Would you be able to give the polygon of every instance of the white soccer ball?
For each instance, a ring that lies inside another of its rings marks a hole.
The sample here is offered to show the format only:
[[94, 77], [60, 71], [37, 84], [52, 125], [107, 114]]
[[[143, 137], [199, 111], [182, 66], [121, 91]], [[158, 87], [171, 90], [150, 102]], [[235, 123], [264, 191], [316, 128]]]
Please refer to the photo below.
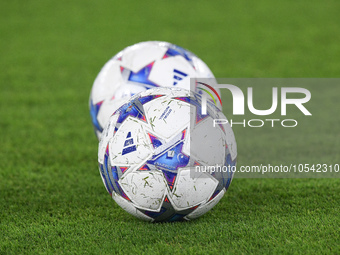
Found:
[[[99, 144], [98, 153], [99, 170], [104, 184], [108, 192], [119, 206], [134, 216], [147, 221], [165, 221], [188, 220], [199, 217], [215, 206], [225, 193], [231, 182], [236, 164], [237, 148], [233, 132], [229, 124], [213, 126], [213, 119], [226, 119], [222, 112], [210, 101], [207, 102], [207, 115], [201, 115], [201, 96], [197, 93], [182, 89], [170, 88], [157, 88], [144, 91], [134, 96], [111, 116], [104, 130]], [[215, 167], [213, 171], [208, 171], [209, 167]]]
[[130, 98], [133, 95], [150, 88], [159, 87], [174, 87], [190, 89], [190, 78], [210, 78], [214, 82], [214, 76], [206, 64], [199, 58], [191, 52], [176, 45], [165, 42], [151, 41], [139, 43], [126, 48], [120, 52], [108, 61], [101, 70], [95, 80], [91, 91], [89, 103], [91, 117], [97, 138], [99, 139], [102, 131], [111, 114]]

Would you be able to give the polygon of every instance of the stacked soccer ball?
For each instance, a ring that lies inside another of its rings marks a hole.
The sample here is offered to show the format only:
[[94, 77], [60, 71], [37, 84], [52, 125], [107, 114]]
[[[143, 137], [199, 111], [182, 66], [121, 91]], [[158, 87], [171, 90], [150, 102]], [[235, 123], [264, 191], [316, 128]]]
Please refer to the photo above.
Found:
[[[105, 64], [95, 80], [90, 97], [90, 112], [95, 132], [99, 140], [98, 157], [100, 174], [107, 191], [122, 208], [136, 217], [149, 221], [165, 221], [188, 220], [196, 218], [207, 212], [218, 203], [228, 188], [233, 177], [233, 173], [228, 166], [235, 166], [237, 153], [234, 135], [229, 125], [213, 125], [213, 120], [225, 118], [221, 110], [221, 104], [216, 104], [211, 100], [207, 100], [207, 115], [201, 112], [203, 90], [197, 88], [196, 78], [209, 78], [214, 83], [214, 76], [205, 63], [192, 53], [178, 46], [169, 43], [152, 41], [140, 43], [129, 47], [120, 52]], [[212, 166], [225, 166], [228, 171], [202, 171]], [[190, 90], [190, 78], [194, 85], [195, 91]], [[219, 97], [218, 91], [214, 90], [216, 97]]]

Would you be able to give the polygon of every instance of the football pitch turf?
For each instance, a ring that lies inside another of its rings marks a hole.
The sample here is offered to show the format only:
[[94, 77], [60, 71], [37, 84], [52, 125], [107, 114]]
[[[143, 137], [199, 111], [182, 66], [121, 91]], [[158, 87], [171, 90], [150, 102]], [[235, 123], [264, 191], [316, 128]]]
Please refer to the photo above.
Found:
[[[281, 179], [255, 178], [235, 178], [223, 199], [208, 213], [195, 221], [153, 224], [141, 221], [126, 213], [109, 197], [100, 178], [97, 161], [97, 141], [93, 132], [88, 109], [88, 98], [94, 78], [108, 59], [126, 46], [142, 41], [153, 40], [169, 41], [192, 51], [207, 63], [216, 77], [257, 78], [263, 77], [296, 78], [338, 78], [340, 67], [340, 3], [336, 1], [289, 1], [275, 2], [267, 0], [251, 1], [73, 1], [3, 1], [0, 6], [0, 254], [302, 254], [340, 254], [340, 178], [285, 178]], [[257, 129], [235, 126], [234, 130], [238, 147], [238, 166], [247, 165], [304, 163], [315, 164], [319, 163], [340, 164], [339, 104], [340, 86], [311, 86], [312, 99], [307, 105], [313, 116], [306, 117], [297, 112], [292, 115], [302, 121], [294, 129], [264, 127]], [[228, 101], [228, 94], [224, 93], [223, 101]]]

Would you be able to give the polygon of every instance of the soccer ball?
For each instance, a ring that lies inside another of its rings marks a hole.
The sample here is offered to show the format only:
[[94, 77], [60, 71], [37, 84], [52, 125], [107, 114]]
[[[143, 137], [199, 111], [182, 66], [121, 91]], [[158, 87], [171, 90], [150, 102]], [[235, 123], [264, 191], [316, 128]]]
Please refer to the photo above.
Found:
[[176, 87], [190, 89], [190, 78], [212, 78], [213, 83], [215, 81], [212, 73], [206, 64], [194, 54], [187, 50], [175, 45], [165, 42], [150, 41], [139, 43], [126, 48], [120, 52], [107, 62], [101, 70], [95, 80], [91, 91], [89, 103], [90, 113], [96, 136], [99, 140], [103, 129], [111, 114], [123, 104], [129, 100], [131, 96], [147, 89], [158, 87]]
[[[189, 220], [199, 217], [214, 207], [223, 196], [231, 183], [236, 163], [237, 151], [235, 138], [230, 125], [221, 125], [213, 126], [213, 119], [226, 119], [222, 112], [210, 101], [207, 102], [207, 115], [201, 115], [201, 96], [197, 93], [182, 89], [161, 87], [144, 91], [134, 96], [111, 116], [103, 132], [98, 149], [99, 170], [105, 187], [116, 203], [129, 213], [141, 219], [148, 221], [166, 221]], [[211, 166], [215, 166], [214, 171], [206, 171]]]

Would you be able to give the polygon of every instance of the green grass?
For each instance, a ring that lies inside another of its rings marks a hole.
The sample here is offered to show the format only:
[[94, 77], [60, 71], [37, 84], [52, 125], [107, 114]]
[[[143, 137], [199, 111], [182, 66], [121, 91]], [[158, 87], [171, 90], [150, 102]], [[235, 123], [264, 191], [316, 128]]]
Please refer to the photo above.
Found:
[[[339, 1], [286, 1], [277, 3], [267, 0], [253, 2], [243, 1], [174, 1], [170, 2], [160, 1], [25, 1], [13, 0], [0, 3], [0, 244], [0, 254], [115, 254], [152, 253], [211, 254], [224, 253], [241, 254], [320, 253], [339, 254], [340, 179], [234, 179], [226, 195], [215, 208], [199, 219], [191, 222], [151, 224], [137, 220], [120, 209], [106, 193], [97, 169], [97, 142], [91, 126], [87, 103], [92, 83], [103, 64], [117, 52], [128, 45], [144, 40], [161, 40], [173, 42], [193, 51], [207, 63], [217, 77], [320, 77], [339, 77], [340, 64]], [[238, 127], [234, 129], [238, 145], [239, 165], [267, 163], [314, 162], [340, 163], [339, 150], [340, 143], [338, 110], [340, 88], [320, 85], [311, 89], [312, 99], [309, 106], [313, 116], [306, 120], [297, 115], [301, 122], [297, 128], [290, 130], [265, 128], [258, 130]]]

